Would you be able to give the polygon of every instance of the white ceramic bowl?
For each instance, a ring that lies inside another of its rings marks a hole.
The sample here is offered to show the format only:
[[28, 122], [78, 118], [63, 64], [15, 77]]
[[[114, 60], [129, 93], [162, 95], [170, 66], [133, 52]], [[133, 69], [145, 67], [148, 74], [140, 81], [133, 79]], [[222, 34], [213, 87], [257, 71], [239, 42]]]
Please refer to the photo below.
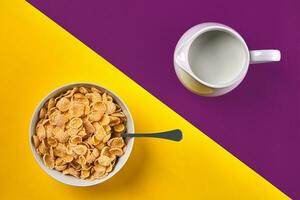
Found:
[[29, 133], [29, 137], [30, 147], [32, 151], [33, 155], [37, 162], [46, 173], [53, 178], [65, 184], [76, 186], [89, 186], [98, 184], [103, 182], [109, 179], [115, 175], [124, 165], [129, 157], [133, 148], [134, 138], [126, 138], [127, 146], [126, 150], [124, 155], [119, 158], [112, 172], [109, 173], [106, 177], [99, 179], [91, 181], [87, 180], [84, 180], [67, 175], [63, 175], [62, 173], [55, 170], [48, 169], [44, 164], [42, 158], [37, 153], [33, 143], [32, 137], [35, 132], [35, 127], [38, 120], [39, 112], [42, 107], [46, 102], [48, 100], [52, 97], [56, 96], [61, 93], [67, 90], [76, 86], [78, 87], [80, 86], [93, 87], [101, 89], [107, 91], [121, 107], [124, 113], [127, 117], [127, 132], [134, 133], [134, 126], [133, 119], [127, 106], [118, 96], [108, 89], [93, 83], [74, 83], [65, 85], [53, 91], [44, 98], [39, 104], [35, 110], [31, 120]]

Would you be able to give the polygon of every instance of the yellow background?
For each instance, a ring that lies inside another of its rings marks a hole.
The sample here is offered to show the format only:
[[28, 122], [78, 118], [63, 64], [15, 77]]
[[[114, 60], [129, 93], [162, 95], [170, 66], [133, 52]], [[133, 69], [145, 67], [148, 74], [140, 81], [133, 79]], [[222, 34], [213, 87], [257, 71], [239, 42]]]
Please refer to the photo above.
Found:
[[[0, 189], [1, 199], [65, 199], [171, 199], [289, 199], [284, 194], [178, 115], [83, 44], [25, 1], [11, 1], [1, 0], [0, 7], [1, 26], [0, 37], [0, 59], [1, 75], [0, 80], [1, 92], [0, 105], [1, 111], [0, 120], [1, 142], [0, 173], [1, 181]], [[126, 165], [116, 176], [104, 183], [93, 187], [80, 188], [64, 185], [49, 177], [38, 165], [31, 154], [28, 141], [28, 133], [30, 118], [39, 101], [52, 90], [64, 84], [79, 81], [94, 82], [109, 88], [117, 93], [128, 105], [133, 115], [137, 132], [161, 131], [170, 129], [181, 128], [184, 133], [184, 140], [179, 143], [164, 140], [148, 139], [136, 139], [132, 154]]]

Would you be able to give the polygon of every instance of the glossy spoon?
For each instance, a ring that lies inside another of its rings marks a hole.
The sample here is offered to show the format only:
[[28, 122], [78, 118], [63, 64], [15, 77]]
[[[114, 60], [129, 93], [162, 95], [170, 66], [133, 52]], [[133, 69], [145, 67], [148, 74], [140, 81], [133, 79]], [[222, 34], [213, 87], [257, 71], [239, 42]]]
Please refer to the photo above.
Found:
[[125, 137], [144, 137], [161, 138], [175, 141], [179, 141], [182, 140], [182, 134], [181, 130], [177, 129], [173, 130], [167, 131], [166, 132], [154, 133], [124, 133], [120, 136]]

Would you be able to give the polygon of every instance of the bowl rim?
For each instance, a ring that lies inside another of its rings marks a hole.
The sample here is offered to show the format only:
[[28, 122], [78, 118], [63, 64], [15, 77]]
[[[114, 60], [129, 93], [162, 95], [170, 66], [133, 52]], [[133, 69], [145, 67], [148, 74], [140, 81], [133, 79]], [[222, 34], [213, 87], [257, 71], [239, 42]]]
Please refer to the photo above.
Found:
[[[36, 161], [46, 174], [58, 181], [65, 184], [75, 186], [80, 186], [82, 187], [87, 186], [91, 186], [99, 184], [111, 178], [116, 174], [123, 168], [129, 157], [132, 151], [133, 146], [134, 142], [134, 137], [128, 139], [126, 149], [123, 155], [119, 159], [113, 170], [106, 177], [94, 180], [93, 181], [80, 179], [75, 177], [64, 175], [62, 173], [52, 169], [48, 169], [44, 164], [41, 157], [37, 153], [35, 148], [33, 144], [32, 138], [38, 118], [39, 111], [46, 102], [46, 101], [60, 93], [73, 87], [78, 87], [82, 86], [91, 87], [93, 86], [104, 90], [112, 96], [123, 109], [123, 111], [127, 117], [127, 129], [129, 125], [130, 133], [134, 133], [134, 121], [128, 107], [125, 103], [116, 93], [109, 89], [103, 86], [96, 83], [90, 82], [75, 82], [62, 85], [49, 92], [37, 105], [35, 108], [30, 121], [29, 134], [29, 144], [32, 154]], [[122, 162], [119, 160], [122, 159]]]

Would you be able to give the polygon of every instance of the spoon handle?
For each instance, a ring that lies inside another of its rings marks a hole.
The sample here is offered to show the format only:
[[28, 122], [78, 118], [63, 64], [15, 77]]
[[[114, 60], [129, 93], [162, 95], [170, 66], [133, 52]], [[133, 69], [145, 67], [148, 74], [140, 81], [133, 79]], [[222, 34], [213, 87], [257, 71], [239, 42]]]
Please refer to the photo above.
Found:
[[175, 141], [179, 141], [182, 140], [182, 134], [181, 130], [177, 129], [173, 130], [167, 131], [166, 132], [156, 133], [124, 133], [123, 132], [122, 137], [146, 137], [161, 138]]

